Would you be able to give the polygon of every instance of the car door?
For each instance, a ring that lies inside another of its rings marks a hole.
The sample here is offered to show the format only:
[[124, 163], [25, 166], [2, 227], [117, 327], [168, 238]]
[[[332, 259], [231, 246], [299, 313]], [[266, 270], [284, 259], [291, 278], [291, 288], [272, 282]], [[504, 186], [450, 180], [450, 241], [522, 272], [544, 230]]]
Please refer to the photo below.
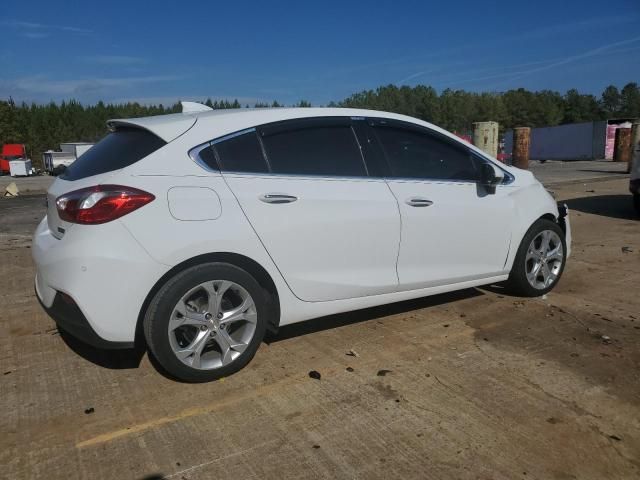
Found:
[[351, 119], [339, 117], [292, 120], [266, 125], [214, 142], [213, 147], [225, 179], [264, 246], [294, 294], [304, 301], [324, 301], [372, 295], [395, 291], [397, 287], [396, 261], [400, 242], [400, 219], [395, 199], [383, 179], [369, 177], [360, 147], [351, 125]]
[[513, 203], [505, 186], [499, 186], [493, 195], [477, 184], [479, 166], [477, 162], [488, 161], [475, 156], [467, 147], [438, 133], [414, 124], [388, 120], [371, 120], [369, 130], [373, 142], [377, 144], [388, 165], [387, 182], [398, 203], [401, 216], [401, 244], [397, 266], [400, 290], [406, 290], [454, 283], [497, 275], [503, 273], [511, 239], [511, 224], [514, 213]]

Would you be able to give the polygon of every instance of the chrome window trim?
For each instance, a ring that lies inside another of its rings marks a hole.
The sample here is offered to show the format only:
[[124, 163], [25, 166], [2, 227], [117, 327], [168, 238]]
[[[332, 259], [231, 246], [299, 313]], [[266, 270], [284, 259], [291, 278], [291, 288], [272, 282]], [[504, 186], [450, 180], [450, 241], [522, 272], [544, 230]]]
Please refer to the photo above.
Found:
[[357, 181], [365, 181], [374, 180], [383, 181], [386, 179], [382, 177], [362, 176], [351, 176], [329, 175], [294, 174], [262, 172], [249, 172], [227, 171], [220, 171], [223, 175], [246, 176], [257, 177], [280, 178], [284, 179], [288, 178], [295, 179], [307, 179], [312, 180], [316, 179], [350, 181], [356, 180]]
[[[266, 172], [240, 172], [212, 168], [200, 158], [200, 152], [206, 148], [227, 140], [252, 132], [257, 132], [259, 125], [221, 136], [192, 148], [188, 152], [189, 157], [200, 167], [209, 172], [217, 172], [223, 174], [258, 176], [267, 176], [271, 178], [299, 178], [345, 180], [364, 179], [391, 181], [440, 183], [455, 184], [477, 184], [477, 180], [460, 180], [429, 178], [401, 177], [374, 177], [368, 175], [368, 166], [362, 158], [366, 175], [351, 176], [335, 175], [289, 174]], [[489, 162], [504, 172], [504, 180], [497, 186], [512, 184], [515, 180], [515, 176], [490, 159], [471, 149], [456, 139], [449, 139], [459, 143], [461, 147], [467, 149], [471, 155], [477, 156], [479, 160]], [[257, 136], [268, 166], [271, 168], [259, 135]], [[358, 136], [350, 127], [363, 157], [362, 146], [360, 146]], [[416, 124], [417, 127], [431, 133], [440, 133]], [[348, 117], [353, 121], [366, 120], [366, 117]]]
[[201, 151], [211, 146], [212, 142], [206, 142], [190, 149], [188, 152], [189, 157], [199, 166], [205, 170], [211, 172], [220, 172], [220, 169], [215, 169], [209, 166], [200, 156]]
[[248, 133], [255, 132], [256, 132], [256, 127], [252, 127], [223, 136], [210, 141], [210, 145], [214, 145], [222, 142]]
[[[475, 185], [479, 182], [468, 180], [432, 179], [424, 179], [416, 178], [402, 177], [358, 176], [341, 176], [319, 175], [295, 174], [276, 174], [265, 172], [249, 172], [227, 171], [221, 171], [221, 175], [232, 175], [236, 177], [262, 177], [272, 179], [295, 179], [316, 180], [339, 181], [365, 181], [388, 182], [417, 183], [423, 183], [457, 185]], [[498, 187], [505, 184], [499, 184]]]

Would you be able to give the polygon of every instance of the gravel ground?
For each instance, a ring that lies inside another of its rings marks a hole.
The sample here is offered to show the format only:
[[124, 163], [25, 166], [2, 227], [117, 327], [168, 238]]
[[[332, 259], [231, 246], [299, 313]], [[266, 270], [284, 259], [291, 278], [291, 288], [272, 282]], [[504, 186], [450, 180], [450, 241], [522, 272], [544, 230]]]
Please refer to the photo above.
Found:
[[[150, 478], [202, 479], [219, 478], [253, 478], [606, 479], [640, 479], [640, 224], [632, 209], [626, 179], [556, 187], [557, 198], [566, 200], [572, 211], [574, 251], [559, 286], [545, 298], [521, 299], [505, 295], [498, 286], [475, 289], [324, 318], [284, 328], [262, 346], [253, 362], [239, 374], [211, 384], [189, 385], [171, 381], [159, 373], [143, 352], [97, 352], [59, 334], [34, 297], [29, 235], [44, 212], [43, 197], [0, 199], [0, 405], [0, 477], [13, 479]], [[308, 377], [312, 369], [322, 374], [319, 380]]]

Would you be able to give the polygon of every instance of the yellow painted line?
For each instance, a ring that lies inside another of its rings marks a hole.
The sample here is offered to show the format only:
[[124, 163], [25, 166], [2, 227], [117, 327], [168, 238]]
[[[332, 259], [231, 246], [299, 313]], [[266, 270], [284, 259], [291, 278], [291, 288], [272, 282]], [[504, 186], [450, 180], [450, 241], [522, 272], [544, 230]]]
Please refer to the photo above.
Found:
[[290, 384], [297, 383], [301, 381], [300, 379], [288, 379], [287, 383], [284, 381], [252, 389], [250, 393], [229, 396], [230, 397], [205, 406], [188, 408], [176, 414], [159, 418], [102, 434], [76, 443], [76, 448], [86, 448], [112, 441], [113, 440], [179, 421], [192, 417], [210, 413], [227, 407], [243, 401], [252, 399], [269, 393], [273, 391], [280, 391], [285, 383]]

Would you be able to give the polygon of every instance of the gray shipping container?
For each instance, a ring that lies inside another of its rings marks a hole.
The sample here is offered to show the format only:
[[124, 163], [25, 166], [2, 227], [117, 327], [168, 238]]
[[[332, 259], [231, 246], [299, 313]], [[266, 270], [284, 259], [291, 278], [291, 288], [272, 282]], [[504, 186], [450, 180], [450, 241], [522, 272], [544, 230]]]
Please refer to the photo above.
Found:
[[[605, 151], [608, 121], [597, 121], [531, 129], [530, 158], [534, 160], [592, 160], [605, 158]], [[511, 153], [513, 144], [513, 132], [510, 130], [505, 133], [505, 153]]]

